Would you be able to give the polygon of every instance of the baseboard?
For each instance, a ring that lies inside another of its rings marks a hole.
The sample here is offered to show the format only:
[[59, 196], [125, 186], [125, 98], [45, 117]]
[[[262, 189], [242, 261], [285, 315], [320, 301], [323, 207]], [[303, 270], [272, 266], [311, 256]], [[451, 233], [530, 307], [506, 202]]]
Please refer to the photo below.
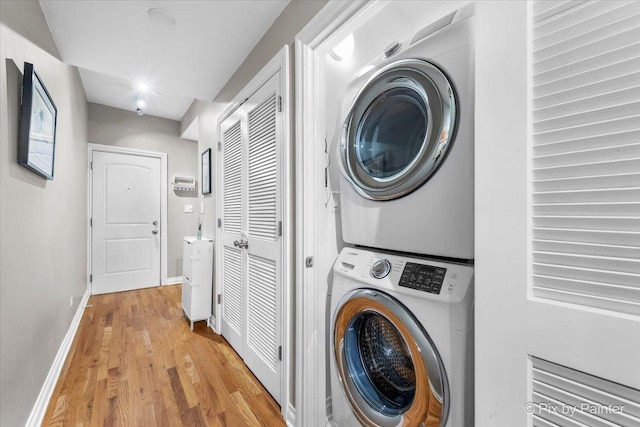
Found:
[[61, 344], [51, 367], [29, 417], [25, 425], [27, 427], [37, 427], [41, 426], [43, 419], [61, 372], [77, 331], [90, 295], [89, 289], [87, 289], [79, 304], [77, 311]]
[[181, 284], [182, 282], [182, 276], [179, 276], [175, 277], [171, 277], [166, 279], [165, 283], [162, 284], [164, 285], [170, 285]]
[[287, 403], [287, 407], [285, 415], [285, 419], [287, 426], [291, 427], [295, 427], [296, 425], [296, 411], [294, 406], [289, 403]]

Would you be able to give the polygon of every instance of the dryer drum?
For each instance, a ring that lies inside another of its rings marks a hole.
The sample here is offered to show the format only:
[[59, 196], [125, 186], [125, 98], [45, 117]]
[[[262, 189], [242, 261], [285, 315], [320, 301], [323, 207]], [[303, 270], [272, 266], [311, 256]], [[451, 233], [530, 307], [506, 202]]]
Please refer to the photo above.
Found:
[[447, 419], [449, 404], [449, 386], [441, 359], [426, 331], [409, 311], [399, 302], [385, 293], [369, 289], [359, 289], [345, 296], [336, 313], [334, 320], [334, 344], [337, 369], [343, 387], [354, 413], [361, 423], [368, 426], [418, 426], [423, 424], [433, 426], [443, 426]]
[[373, 200], [392, 200], [408, 194], [421, 186], [434, 174], [446, 155], [453, 141], [457, 117], [457, 105], [453, 87], [446, 75], [435, 65], [421, 59], [403, 59], [389, 64], [374, 74], [357, 96], [347, 115], [343, 128], [340, 147], [343, 174], [359, 194]]

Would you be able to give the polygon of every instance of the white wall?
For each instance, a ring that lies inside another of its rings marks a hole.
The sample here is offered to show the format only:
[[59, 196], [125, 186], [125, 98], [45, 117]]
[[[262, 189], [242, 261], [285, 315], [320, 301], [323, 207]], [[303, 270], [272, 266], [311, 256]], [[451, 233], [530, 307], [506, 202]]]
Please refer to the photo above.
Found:
[[[89, 102], [88, 113], [88, 140], [92, 143], [116, 146], [120, 147], [167, 153], [168, 161], [168, 228], [167, 273], [169, 278], [182, 276], [183, 237], [196, 234], [200, 214], [198, 196], [201, 192], [200, 174], [198, 172], [199, 157], [197, 143], [179, 137], [180, 124], [176, 121], [147, 115], [139, 116], [134, 112], [122, 110]], [[196, 177], [198, 184], [197, 192], [174, 192], [170, 183], [174, 175]], [[186, 204], [193, 205], [194, 213], [183, 213]]]
[[527, 29], [526, 2], [480, 1], [476, 3], [477, 28], [476, 53], [476, 105], [475, 109], [476, 139], [475, 162], [476, 212], [475, 335], [476, 427], [526, 426], [526, 414], [522, 407], [527, 397], [526, 383], [521, 380], [527, 370], [526, 284], [527, 276]]
[[[86, 288], [86, 179], [87, 107], [86, 98], [77, 69], [62, 63], [38, 2], [32, 1], [1, 1], [0, 6], [0, 346], [0, 426], [17, 426], [25, 424]], [[54, 181], [47, 181], [16, 163], [20, 113], [20, 93], [24, 61], [33, 63], [55, 102], [58, 111]], [[70, 296], [74, 302], [70, 308]]]

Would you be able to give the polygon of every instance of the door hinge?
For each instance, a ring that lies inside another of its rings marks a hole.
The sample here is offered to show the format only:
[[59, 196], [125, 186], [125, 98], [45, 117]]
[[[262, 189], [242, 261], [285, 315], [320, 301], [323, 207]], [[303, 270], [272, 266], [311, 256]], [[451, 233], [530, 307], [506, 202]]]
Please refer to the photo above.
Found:
[[282, 112], [282, 97], [280, 96], [278, 96], [278, 112]]
[[90, 226], [91, 228], [93, 224], [92, 219], [91, 217], [90, 219]]
[[278, 236], [282, 236], [282, 221], [278, 221], [277, 230]]
[[218, 218], [217, 220], [217, 224], [218, 228], [221, 228], [222, 222], [221, 218]]
[[93, 163], [91, 160], [90, 165], [90, 170], [93, 170]]
[[305, 267], [309, 268], [313, 267], [313, 256], [310, 256], [305, 259]]
[[222, 144], [223, 143], [219, 142], [217, 144], [217, 149], [220, 153], [222, 150]]
[[90, 283], [92, 283], [93, 276], [91, 275], [93, 274], [90, 274], [89, 279]]
[[281, 361], [282, 361], [282, 346], [279, 346], [278, 349], [278, 360]]
[[220, 304], [221, 304], [222, 296], [223, 295], [219, 294], [217, 296], [217, 303]]

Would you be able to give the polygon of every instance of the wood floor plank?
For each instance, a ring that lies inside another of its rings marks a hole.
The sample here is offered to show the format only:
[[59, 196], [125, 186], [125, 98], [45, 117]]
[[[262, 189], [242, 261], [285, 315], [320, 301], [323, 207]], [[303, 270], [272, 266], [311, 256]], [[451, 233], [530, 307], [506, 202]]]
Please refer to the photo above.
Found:
[[180, 285], [95, 296], [90, 298], [45, 415], [43, 426], [129, 426], [160, 427], [187, 426], [255, 426], [280, 427], [285, 425], [277, 404], [225, 340], [211, 331], [204, 322], [197, 322], [193, 332], [182, 314]]

